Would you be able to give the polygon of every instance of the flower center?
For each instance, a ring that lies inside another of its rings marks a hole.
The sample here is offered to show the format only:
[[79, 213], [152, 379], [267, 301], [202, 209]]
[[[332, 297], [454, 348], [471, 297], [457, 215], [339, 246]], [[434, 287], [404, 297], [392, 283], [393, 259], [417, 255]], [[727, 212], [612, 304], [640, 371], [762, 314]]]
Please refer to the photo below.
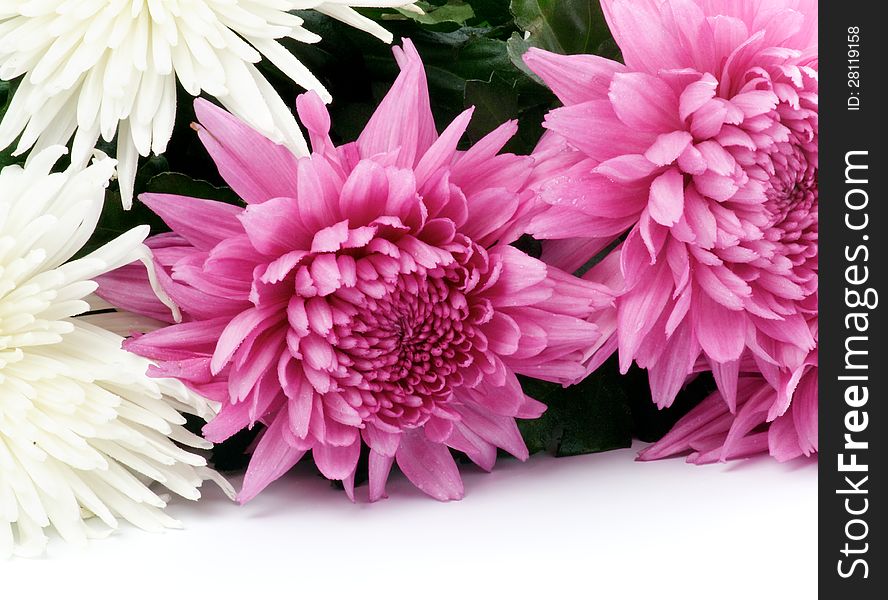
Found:
[[[478, 343], [476, 326], [490, 320], [492, 311], [488, 301], [471, 292], [486, 273], [486, 260], [477, 260], [477, 248], [462, 249], [431, 268], [423, 267], [411, 261], [373, 253], [356, 258], [358, 280], [355, 286], [344, 286], [323, 299], [331, 308], [333, 314], [349, 315], [323, 337], [323, 343], [329, 350], [329, 361], [306, 361], [308, 368], [323, 372], [331, 381], [330, 391], [341, 393], [365, 421], [378, 419], [398, 428], [422, 426], [440, 404], [449, 401], [453, 388], [463, 384], [466, 372], [486, 349], [486, 344]], [[308, 340], [309, 352], [320, 341], [311, 333]]]
[[445, 390], [450, 375], [456, 372], [458, 364], [464, 366], [472, 363], [471, 341], [463, 330], [463, 322], [468, 316], [466, 299], [456, 288], [460, 282], [442, 278], [429, 279], [410, 274], [387, 282], [388, 294], [377, 301], [369, 297], [356, 318], [353, 330], [360, 333], [368, 345], [358, 351], [358, 358], [369, 359], [371, 368], [364, 375], [372, 391], [396, 391], [408, 395], [434, 396]]
[[812, 164], [800, 146], [782, 143], [778, 152], [770, 154], [768, 158], [775, 171], [769, 178], [765, 192], [767, 200], [765, 207], [771, 218], [768, 228], [778, 230], [790, 238], [782, 237], [783, 241], [790, 241], [816, 222], [817, 201], [818, 193], [816, 163]]

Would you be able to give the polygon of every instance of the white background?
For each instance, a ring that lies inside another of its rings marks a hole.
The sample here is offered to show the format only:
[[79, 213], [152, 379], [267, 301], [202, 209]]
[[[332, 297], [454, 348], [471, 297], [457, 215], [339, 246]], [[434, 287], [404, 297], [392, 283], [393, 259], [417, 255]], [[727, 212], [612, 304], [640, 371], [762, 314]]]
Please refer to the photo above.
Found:
[[718, 600], [803, 600], [816, 597], [817, 519], [817, 468], [814, 460], [798, 460], [784, 466], [765, 458], [703, 467], [688, 466], [680, 459], [641, 464], [634, 461], [635, 449], [570, 458], [534, 457], [527, 463], [501, 459], [492, 475], [463, 466], [467, 497], [460, 502], [440, 503], [424, 496], [396, 472], [387, 487], [390, 498], [371, 505], [365, 502], [367, 488], [359, 488], [357, 505], [307, 468], [297, 468], [244, 507], [233, 504], [208, 482], [202, 502], [174, 501], [168, 509], [186, 528], [153, 535], [128, 527], [83, 549], [71, 548], [54, 538], [44, 559], [0, 560], [0, 599], [109, 598], [303, 599], [426, 598], [469, 599], [530, 598], [544, 600], [587, 598]]

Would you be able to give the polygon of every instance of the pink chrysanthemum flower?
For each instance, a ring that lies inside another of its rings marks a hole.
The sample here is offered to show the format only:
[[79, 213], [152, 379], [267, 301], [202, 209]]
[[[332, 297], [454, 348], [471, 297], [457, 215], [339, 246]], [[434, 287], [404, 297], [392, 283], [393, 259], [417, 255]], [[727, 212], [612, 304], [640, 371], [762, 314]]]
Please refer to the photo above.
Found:
[[737, 404], [735, 413], [731, 412], [721, 392], [716, 391], [682, 418], [666, 436], [640, 453], [639, 460], [653, 460], [690, 452], [688, 462], [699, 464], [746, 457], [766, 452], [781, 462], [816, 453], [818, 448], [817, 356], [815, 351], [795, 373], [792, 402], [787, 410], [775, 418], [770, 417], [774, 406], [781, 403], [773, 383], [759, 375], [741, 375], [736, 392]]
[[[523, 394], [515, 373], [566, 383], [580, 376], [599, 336], [591, 314], [613, 302], [607, 288], [577, 279], [508, 245], [523, 232], [518, 225], [531, 207], [533, 193], [526, 189], [534, 159], [499, 152], [517, 128], [508, 122], [464, 152], [456, 149], [473, 111], [462, 113], [439, 137], [433, 124], [423, 66], [411, 43], [395, 51], [402, 72], [356, 142], [336, 147], [329, 138], [329, 116], [319, 97], [311, 92], [297, 99], [298, 113], [311, 138], [314, 155], [298, 159], [207, 102], [196, 102], [200, 136], [226, 180], [248, 205], [244, 208], [211, 201], [163, 195], [141, 197], [174, 231], [150, 239], [166, 292], [181, 306], [183, 321], [132, 340], [127, 348], [157, 361], [156, 375], [175, 376], [223, 405], [220, 415], [203, 430], [208, 439], [221, 441], [259, 421], [267, 425], [252, 457], [239, 500], [247, 501], [309, 452], [325, 477], [343, 481], [350, 498], [362, 441], [369, 447], [369, 499], [383, 498], [385, 482], [393, 461], [418, 488], [439, 500], [460, 499], [464, 488], [449, 448], [459, 450], [484, 469], [492, 468], [499, 447], [524, 460], [528, 453], [514, 419], [538, 417], [544, 407]], [[144, 272], [132, 266], [102, 281], [102, 296], [119, 306], [169, 322], [169, 314], [151, 295]]]
[[[799, 370], [817, 345], [807, 322], [817, 311], [817, 7], [813, 1], [744, 2], [692, 0], [603, 0], [604, 11], [626, 64], [595, 56], [561, 56], [533, 49], [524, 57], [528, 65], [545, 80], [565, 105], [546, 116], [548, 132], [539, 153], [566, 166], [558, 175], [541, 184], [539, 198], [549, 207], [533, 220], [529, 229], [537, 236], [557, 240], [542, 258], [571, 269], [608, 243], [626, 235], [619, 249], [622, 290], [615, 309], [616, 336], [602, 348], [605, 353], [618, 348], [623, 371], [634, 361], [648, 370], [654, 401], [668, 407], [685, 382], [703, 364], [713, 371], [728, 412], [738, 411], [752, 396], [738, 397], [738, 378], [765, 372], [769, 383], [767, 421], [788, 413]], [[757, 409], [764, 396], [755, 396]]]

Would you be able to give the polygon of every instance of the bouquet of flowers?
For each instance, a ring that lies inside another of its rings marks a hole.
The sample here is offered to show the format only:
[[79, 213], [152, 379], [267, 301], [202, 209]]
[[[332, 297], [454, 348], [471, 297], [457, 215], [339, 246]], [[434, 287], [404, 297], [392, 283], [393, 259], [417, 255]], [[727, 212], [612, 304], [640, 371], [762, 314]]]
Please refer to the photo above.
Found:
[[[461, 461], [491, 470], [502, 451], [522, 461], [537, 451], [571, 455], [628, 447], [634, 437], [650, 443], [639, 460], [683, 456], [698, 465], [767, 453], [781, 462], [817, 453], [818, 104], [816, 3], [803, 0], [750, 3], [696, 0], [431, 1], [381, 0], [2, 0], [0, 9], [0, 554], [41, 555], [50, 529], [73, 543], [109, 532], [122, 519], [149, 531], [178, 524], [164, 513], [169, 492], [198, 501], [202, 482], [212, 480], [238, 502], [249, 502], [300, 461], [310, 461], [353, 501], [380, 501], [393, 467], [434, 500], [462, 499]], [[226, 477], [245, 468], [243, 483], [236, 491]]]

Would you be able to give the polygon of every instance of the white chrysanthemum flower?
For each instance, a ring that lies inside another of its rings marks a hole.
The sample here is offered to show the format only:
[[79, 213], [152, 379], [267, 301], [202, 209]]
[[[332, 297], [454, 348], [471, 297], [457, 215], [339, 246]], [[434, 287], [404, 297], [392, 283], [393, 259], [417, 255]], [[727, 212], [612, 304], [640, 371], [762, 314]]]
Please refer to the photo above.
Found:
[[176, 110], [176, 78], [188, 93], [197, 97], [202, 91], [215, 97], [230, 111], [273, 140], [286, 145], [299, 155], [308, 155], [307, 147], [290, 109], [254, 65], [264, 56], [298, 85], [318, 92], [327, 102], [330, 94], [305, 66], [277, 41], [285, 37], [311, 44], [321, 39], [304, 28], [302, 19], [287, 11], [313, 9], [390, 42], [392, 35], [375, 22], [359, 14], [351, 7], [404, 7], [419, 11], [407, 0], [0, 0], [0, 79], [9, 80], [25, 75], [0, 126], [0, 150], [19, 140], [15, 153], [67, 143], [74, 136], [72, 163], [85, 167], [100, 136], [109, 143], [118, 133], [117, 154], [121, 193], [126, 207], [131, 204], [138, 156], [163, 153], [171, 136]]
[[[149, 362], [121, 349], [123, 338], [105, 327], [103, 321], [116, 331], [129, 329], [125, 314], [84, 314], [106, 306], [93, 293], [97, 287], [94, 277], [135, 260], [150, 260], [143, 243], [148, 227], [136, 228], [82, 258], [70, 260], [93, 233], [102, 208], [104, 190], [114, 170], [114, 160], [102, 157], [86, 168], [49, 173], [66, 148], [57, 146], [32, 155], [27, 167], [11, 166], [0, 171], [0, 554], [40, 555], [46, 543], [43, 530], [52, 526], [66, 541], [79, 542], [116, 526], [118, 517], [149, 530], [178, 525], [162, 511], [166, 502], [147, 486], [155, 481], [184, 498], [197, 499], [202, 481], [215, 478], [225, 489], [229, 486], [207, 467], [205, 459], [176, 444], [206, 449], [211, 445], [184, 429], [181, 411], [208, 417], [212, 413], [206, 400], [188, 391], [179, 381], [148, 378]], [[90, 516], [98, 517], [107, 527], [93, 528]]]

